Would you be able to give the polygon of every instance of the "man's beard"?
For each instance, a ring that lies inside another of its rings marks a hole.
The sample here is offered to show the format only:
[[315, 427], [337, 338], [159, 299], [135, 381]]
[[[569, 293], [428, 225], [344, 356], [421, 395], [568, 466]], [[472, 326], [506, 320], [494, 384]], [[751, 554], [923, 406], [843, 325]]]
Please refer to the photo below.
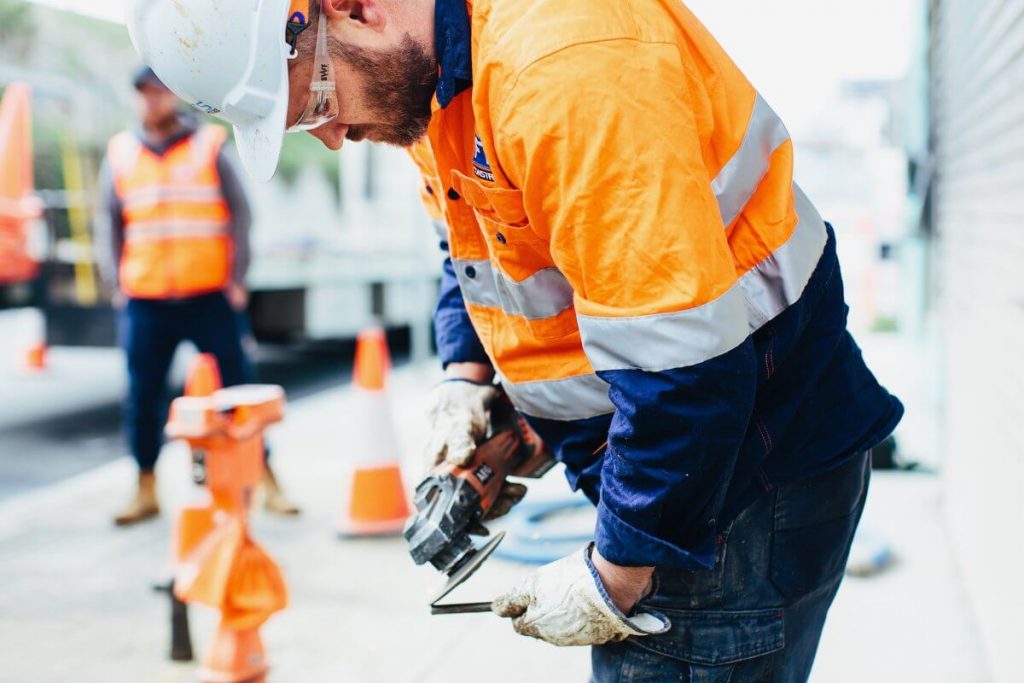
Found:
[[437, 64], [427, 51], [406, 34], [400, 46], [392, 50], [385, 51], [354, 47], [331, 38], [330, 51], [359, 71], [364, 82], [363, 94], [370, 109], [379, 122], [371, 124], [358, 124], [350, 126], [345, 138], [356, 141], [366, 139], [404, 147], [414, 144], [425, 135], [431, 116], [431, 103], [438, 82]]

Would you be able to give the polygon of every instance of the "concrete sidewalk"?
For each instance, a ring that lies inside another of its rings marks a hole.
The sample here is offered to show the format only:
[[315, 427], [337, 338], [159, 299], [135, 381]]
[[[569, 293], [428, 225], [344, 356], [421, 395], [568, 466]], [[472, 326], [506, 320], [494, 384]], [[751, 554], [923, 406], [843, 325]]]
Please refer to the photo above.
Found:
[[[430, 617], [426, 603], [441, 581], [433, 570], [412, 565], [402, 539], [339, 540], [334, 533], [344, 459], [356, 447], [346, 441], [344, 417], [352, 411], [353, 391], [339, 388], [294, 404], [286, 421], [271, 434], [277, 471], [285, 486], [305, 507], [298, 520], [254, 515], [254, 535], [282, 565], [291, 591], [291, 607], [271, 620], [263, 632], [273, 665], [271, 681], [447, 682], [479, 681], [481, 670], [495, 670], [495, 680], [548, 680], [555, 670], [567, 680], [586, 680], [588, 657], [584, 650], [565, 652], [514, 635], [507, 623], [487, 615]], [[180, 445], [171, 444], [158, 466], [165, 513], [159, 522], [127, 530], [113, 529], [108, 518], [130, 488], [133, 466], [124, 460], [0, 505], [0, 682], [165, 683], [194, 680], [193, 666], [168, 663], [168, 607], [164, 596], [151, 593], [149, 586], [166, 568], [171, 512], [188, 494], [188, 455]], [[412, 370], [395, 372], [392, 399], [398, 434], [410, 476], [416, 471], [425, 393], [437, 380], [435, 372]], [[458, 598], [487, 600], [528, 570], [495, 560], [483, 569]], [[215, 622], [210, 611], [193, 609], [193, 637], [201, 653]], [[541, 486], [561, 490], [563, 485], [554, 475]], [[460, 656], [449, 658], [458, 643]]]
[[[344, 459], [359, 447], [346, 441], [345, 417], [352, 413], [354, 393], [340, 388], [294, 403], [286, 422], [272, 433], [276, 468], [288, 491], [304, 505], [304, 515], [294, 520], [255, 514], [254, 535], [282, 565], [291, 590], [291, 606], [268, 623], [263, 632], [273, 665], [270, 680], [280, 683], [316, 683], [329, 681], [436, 683], [588, 680], [589, 654], [585, 649], [560, 650], [514, 634], [508, 623], [489, 615], [428, 616], [427, 599], [441, 582], [432, 569], [414, 567], [401, 539], [339, 540], [334, 533]], [[171, 513], [189, 492], [187, 452], [179, 445], [170, 445], [159, 467], [165, 515], [156, 523], [129, 530], [115, 530], [108, 519], [131, 485], [132, 466], [123, 460], [0, 506], [0, 682], [167, 683], [195, 680], [193, 666], [168, 663], [168, 608], [165, 596], [153, 594], [148, 585], [165, 570]], [[813, 679], [820, 683], [878, 681], [982, 682], [986, 680], [941, 522], [939, 480], [931, 475], [876, 476], [864, 524], [894, 543], [899, 560], [890, 571], [871, 579], [847, 580], [832, 614]], [[437, 379], [436, 371], [411, 368], [395, 372], [391, 398], [410, 484], [414, 484], [425, 394]], [[489, 599], [530, 569], [494, 559], [454, 598], [469, 600]], [[200, 655], [214, 627], [211, 612], [193, 609], [193, 637]], [[558, 472], [535, 485], [530, 500], [562, 493], [566, 487]]]

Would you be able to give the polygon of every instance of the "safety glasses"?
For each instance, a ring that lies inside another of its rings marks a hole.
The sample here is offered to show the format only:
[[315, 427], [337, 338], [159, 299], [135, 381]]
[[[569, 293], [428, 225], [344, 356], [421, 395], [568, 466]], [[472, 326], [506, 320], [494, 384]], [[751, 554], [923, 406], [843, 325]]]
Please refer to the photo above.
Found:
[[[336, 89], [336, 82], [333, 61], [329, 53], [326, 13], [321, 10], [318, 23], [316, 47], [309, 97], [306, 108], [294, 124], [287, 128], [288, 133], [314, 130], [336, 119], [339, 115], [340, 107]], [[297, 56], [293, 46], [292, 57]]]

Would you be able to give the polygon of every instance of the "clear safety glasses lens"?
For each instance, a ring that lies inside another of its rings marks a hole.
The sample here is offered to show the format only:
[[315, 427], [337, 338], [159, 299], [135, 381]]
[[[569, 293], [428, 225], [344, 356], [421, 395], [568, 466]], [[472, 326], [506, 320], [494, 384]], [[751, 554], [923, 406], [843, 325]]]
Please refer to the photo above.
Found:
[[337, 94], [334, 66], [328, 48], [327, 22], [321, 12], [318, 26], [316, 50], [309, 98], [306, 108], [295, 124], [288, 128], [286, 132], [299, 132], [313, 130], [330, 122], [338, 117], [340, 109]]

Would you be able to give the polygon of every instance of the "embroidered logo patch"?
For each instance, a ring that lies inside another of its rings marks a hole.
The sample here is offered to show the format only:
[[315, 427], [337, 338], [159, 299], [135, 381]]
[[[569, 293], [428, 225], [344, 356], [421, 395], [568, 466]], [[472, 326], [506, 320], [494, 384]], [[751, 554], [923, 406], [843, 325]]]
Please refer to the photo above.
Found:
[[477, 177], [488, 182], [494, 182], [494, 176], [490, 165], [487, 159], [485, 151], [480, 138], [476, 135], [475, 140], [475, 151], [473, 159], [474, 172]]

